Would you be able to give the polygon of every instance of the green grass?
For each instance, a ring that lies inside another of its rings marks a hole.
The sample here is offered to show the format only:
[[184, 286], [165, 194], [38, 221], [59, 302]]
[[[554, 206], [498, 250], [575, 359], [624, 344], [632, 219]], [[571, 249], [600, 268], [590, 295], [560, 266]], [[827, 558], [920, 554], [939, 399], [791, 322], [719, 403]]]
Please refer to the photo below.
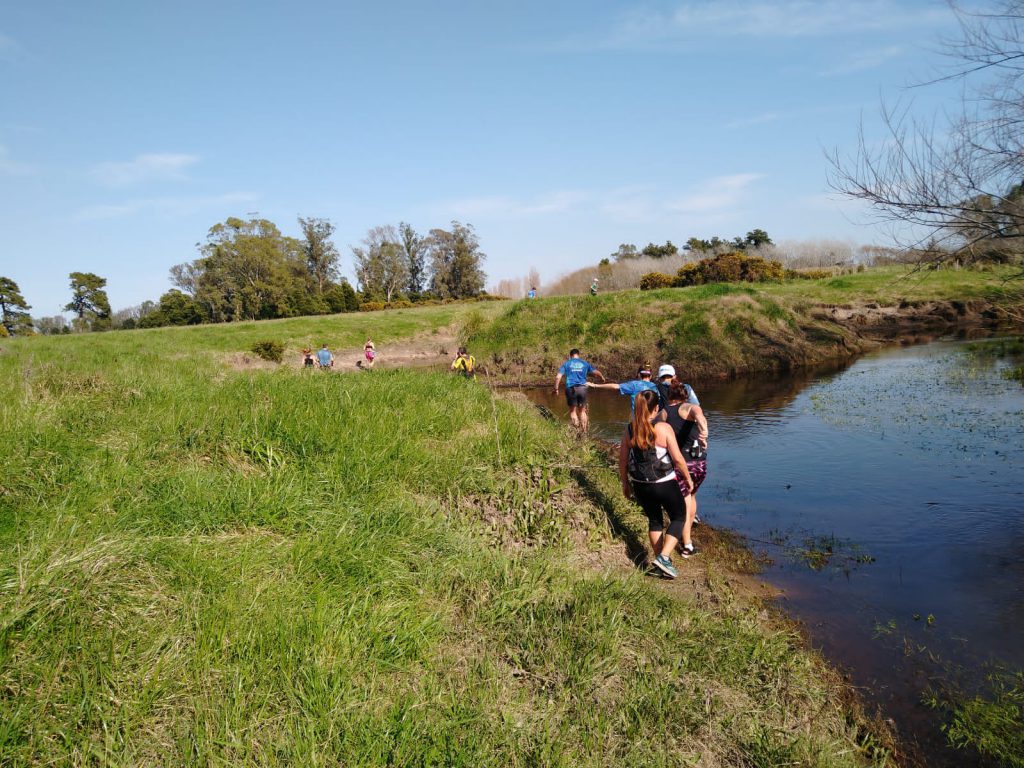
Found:
[[358, 343], [369, 330], [381, 340], [450, 323], [459, 309], [428, 312], [385, 315], [5, 341], [0, 358], [0, 761], [3, 766], [450, 765], [863, 765], [856, 728], [819, 662], [791, 631], [766, 626], [756, 608], [732, 601], [724, 587], [715, 605], [677, 599], [640, 574], [589, 567], [595, 548], [610, 545], [606, 510], [638, 527], [640, 516], [617, 497], [615, 475], [522, 402], [497, 399], [479, 384], [440, 374], [394, 371], [334, 376], [295, 369], [234, 372], [214, 353], [244, 348], [255, 338], [278, 337], [292, 346], [322, 332], [332, 344]]
[[580, 347], [584, 356], [615, 377], [629, 376], [638, 364], [669, 360], [695, 378], [719, 376], [745, 372], [784, 370], [811, 362], [848, 355], [869, 344], [853, 329], [822, 315], [822, 308], [847, 305], [916, 306], [931, 301], [977, 301], [1008, 307], [1019, 317], [1024, 301], [1024, 290], [1015, 268], [995, 268], [983, 271], [942, 269], [913, 272], [903, 268], [879, 268], [833, 278], [750, 285], [717, 284], [649, 291], [626, 291], [590, 296], [570, 296], [512, 303], [489, 322], [476, 323], [465, 335], [475, 354], [504, 378], [516, 380], [551, 376], [571, 347]]

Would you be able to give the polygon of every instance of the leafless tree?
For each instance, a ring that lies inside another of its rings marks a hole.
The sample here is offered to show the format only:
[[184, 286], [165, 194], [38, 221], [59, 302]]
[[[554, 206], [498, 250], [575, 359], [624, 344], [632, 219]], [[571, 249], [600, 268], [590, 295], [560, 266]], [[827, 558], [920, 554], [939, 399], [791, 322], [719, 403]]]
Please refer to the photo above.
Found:
[[941, 42], [950, 65], [945, 74], [915, 87], [926, 87], [949, 81], [962, 82], [963, 96], [959, 113], [923, 119], [913, 116], [909, 104], [883, 108], [882, 115], [888, 140], [880, 144], [867, 140], [862, 126], [857, 151], [849, 158], [833, 152], [830, 184], [839, 192], [868, 204], [877, 220], [894, 225], [897, 230], [911, 235], [903, 243], [926, 253], [932, 261], [1017, 260], [1024, 246], [1024, 0], [1001, 0], [993, 10], [969, 9], [950, 3], [959, 23], [958, 37]]

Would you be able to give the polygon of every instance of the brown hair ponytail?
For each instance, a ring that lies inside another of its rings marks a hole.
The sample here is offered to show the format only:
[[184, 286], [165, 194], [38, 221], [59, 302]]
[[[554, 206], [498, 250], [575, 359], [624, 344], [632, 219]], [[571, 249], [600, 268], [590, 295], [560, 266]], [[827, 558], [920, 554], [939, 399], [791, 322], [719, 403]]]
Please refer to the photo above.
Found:
[[648, 450], [655, 442], [654, 428], [651, 421], [658, 398], [656, 393], [651, 390], [646, 390], [636, 394], [634, 412], [631, 422], [631, 438], [632, 446], [641, 450]]

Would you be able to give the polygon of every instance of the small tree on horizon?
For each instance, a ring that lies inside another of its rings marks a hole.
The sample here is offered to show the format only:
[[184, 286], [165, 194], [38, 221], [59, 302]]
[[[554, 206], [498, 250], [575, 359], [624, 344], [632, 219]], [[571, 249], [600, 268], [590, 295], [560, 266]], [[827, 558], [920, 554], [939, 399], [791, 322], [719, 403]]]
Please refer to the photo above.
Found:
[[104, 330], [109, 326], [111, 309], [105, 289], [108, 280], [93, 273], [71, 272], [69, 276], [73, 299], [62, 309], [76, 313], [78, 330]]
[[19, 331], [30, 330], [32, 326], [32, 321], [28, 311], [31, 307], [24, 299], [16, 282], [6, 277], [0, 277], [0, 322], [9, 335], [16, 335]]

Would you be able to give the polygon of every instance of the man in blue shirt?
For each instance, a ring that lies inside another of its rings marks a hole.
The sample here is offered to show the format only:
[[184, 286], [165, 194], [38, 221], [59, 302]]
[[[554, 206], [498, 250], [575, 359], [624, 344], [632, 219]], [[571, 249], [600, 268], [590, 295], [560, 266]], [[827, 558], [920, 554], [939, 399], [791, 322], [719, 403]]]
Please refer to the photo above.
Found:
[[558, 394], [561, 380], [564, 376], [566, 380], [566, 398], [569, 409], [570, 419], [573, 425], [583, 431], [588, 430], [589, 422], [587, 410], [587, 376], [592, 373], [603, 381], [607, 381], [603, 374], [588, 362], [579, 357], [580, 351], [574, 348], [570, 352], [570, 357], [560, 368], [556, 376], [554, 388], [555, 394]]
[[326, 342], [317, 353], [318, 362], [321, 369], [329, 369], [333, 367], [334, 363], [334, 359], [332, 354], [329, 350]]
[[600, 384], [588, 383], [588, 387], [595, 388], [617, 389], [621, 395], [627, 395], [630, 397], [631, 413], [634, 412], [636, 395], [645, 390], [658, 391], [658, 387], [652, 380], [652, 372], [649, 366], [643, 365], [637, 372], [637, 379], [621, 383], [606, 383]]

